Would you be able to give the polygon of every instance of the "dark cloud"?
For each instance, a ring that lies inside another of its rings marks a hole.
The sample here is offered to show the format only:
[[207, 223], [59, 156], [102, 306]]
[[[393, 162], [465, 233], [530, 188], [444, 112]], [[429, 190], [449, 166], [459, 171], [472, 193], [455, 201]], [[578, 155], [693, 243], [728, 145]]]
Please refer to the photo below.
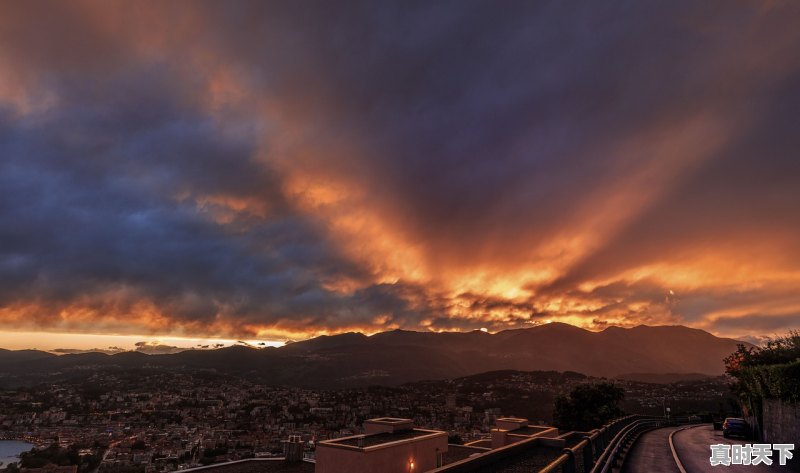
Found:
[[172, 354], [188, 350], [185, 348], [152, 342], [143, 341], [135, 343], [135, 349], [134, 351], [151, 355]]
[[[335, 173], [342, 167], [357, 174], [358, 183], [367, 187], [370, 203], [387, 210], [402, 229], [423, 244], [429, 260], [468, 266], [488, 259], [495, 263], [518, 260], [521, 247], [547, 243], [563, 228], [579, 225], [586, 207], [604, 204], [593, 198], [633, 178], [649, 164], [670, 171], [669, 160], [681, 161], [681, 156], [647, 156], [664, 144], [648, 142], [629, 152], [623, 145], [637, 136], [663, 133], [659, 140], [679, 139], [680, 126], [702, 115], [721, 122], [733, 112], [745, 113], [769, 99], [755, 90], [774, 68], [741, 70], [742, 60], [757, 61], [758, 49], [732, 51], [731, 46], [748, 44], [758, 32], [784, 38], [791, 29], [779, 12], [768, 12], [750, 29], [738, 28], [748, 11], [742, 4], [721, 13], [687, 1], [661, 6], [629, 5], [620, 10], [587, 6], [582, 8], [556, 3], [521, 3], [500, 9], [486, 2], [467, 2], [454, 9], [431, 5], [408, 9], [370, 3], [354, 11], [309, 10], [297, 5], [270, 17], [255, 15], [228, 38], [226, 51], [255, 70], [264, 94], [280, 92], [297, 101], [309, 96], [320, 103], [301, 116], [315, 136], [336, 134], [365, 150], [334, 161], [324, 154], [312, 154], [313, 163]], [[792, 43], [775, 41], [773, 55], [784, 55], [795, 66]], [[297, 34], [282, 36], [284, 22], [298, 28]], [[262, 48], [278, 35], [281, 49]], [[326, 71], [315, 81], [310, 67]], [[294, 61], [297, 52], [306, 61]]]
[[767, 330], [796, 326], [800, 279], [798, 148], [796, 109], [800, 106], [799, 6], [792, 4], [760, 5], [736, 1], [714, 8], [695, 2], [569, 5], [559, 2], [444, 2], [394, 5], [383, 2], [332, 4], [240, 2], [147, 3], [87, 2], [16, 3], [0, 6], [0, 11], [0, 144], [0, 319], [9, 326], [240, 336], [270, 333], [287, 335], [362, 328], [499, 329], [559, 318], [597, 328], [610, 324], [685, 323], [723, 332], [742, 330], [741, 320], [755, 320], [749, 328]]
[[[282, 197], [279, 183], [264, 165], [255, 163], [249, 133], [236, 130], [236, 140], [227, 137], [227, 131], [187, 104], [174, 104], [170, 92], [179, 85], [166, 81], [169, 69], [141, 70], [136, 77], [120, 76], [118, 81], [104, 84], [105, 91], [90, 91], [102, 99], [86, 98], [82, 86], [70, 87], [61, 106], [30, 123], [17, 121], [7, 114], [0, 122], [2, 154], [7, 157], [0, 165], [0, 191], [3, 258], [0, 300], [5, 306], [33, 300], [42, 303], [35, 314], [47, 326], [50, 315], [41, 311], [79, 302], [98, 312], [132, 312], [137, 303], [151, 300], [166, 317], [202, 324], [222, 314], [256, 322], [269, 322], [336, 303], [338, 298], [319, 286], [336, 273], [358, 272], [321, 238], [313, 222], [293, 211]], [[253, 199], [268, 209], [264, 216], [225, 207], [224, 199]], [[205, 196], [220, 197], [221, 216], [216, 215], [214, 205], [204, 203]]]
[[107, 348], [100, 348], [82, 349], [62, 348], [58, 348], [51, 350], [52, 352], [60, 355], [63, 354], [74, 354], [93, 353], [97, 353], [114, 354], [124, 352], [128, 350], [117, 347], [109, 347]]

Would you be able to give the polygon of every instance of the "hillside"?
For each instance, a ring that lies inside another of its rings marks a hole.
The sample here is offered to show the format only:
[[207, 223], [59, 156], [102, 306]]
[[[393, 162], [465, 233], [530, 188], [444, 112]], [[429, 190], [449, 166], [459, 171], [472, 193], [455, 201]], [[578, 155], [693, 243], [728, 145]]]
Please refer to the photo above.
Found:
[[191, 350], [169, 355], [147, 355], [129, 352], [111, 355], [97, 353], [55, 356], [40, 352], [0, 351], [0, 373], [4, 376], [29, 378], [41, 375], [65, 375], [77, 369], [130, 369], [144, 367], [189, 370], [206, 370], [246, 376], [267, 384], [315, 387], [340, 387], [375, 384], [394, 385], [405, 382], [459, 377], [495, 370], [538, 370], [573, 371], [603, 377], [658, 375], [720, 375], [723, 371], [723, 358], [735, 350], [739, 341], [716, 337], [704, 331], [680, 326], [640, 326], [628, 329], [613, 327], [600, 332], [592, 332], [564, 324], [555, 323], [491, 334], [480, 331], [439, 333], [396, 330], [368, 336], [355, 333], [320, 337], [275, 348], [256, 349], [238, 346], [212, 350]]

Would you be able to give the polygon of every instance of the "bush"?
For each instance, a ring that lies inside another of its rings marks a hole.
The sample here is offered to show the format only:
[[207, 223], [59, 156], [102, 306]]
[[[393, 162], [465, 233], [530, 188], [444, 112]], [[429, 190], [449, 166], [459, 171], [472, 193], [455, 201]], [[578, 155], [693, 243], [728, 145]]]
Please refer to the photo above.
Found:
[[747, 367], [740, 370], [737, 374], [739, 391], [743, 394], [747, 394], [753, 397], [777, 399], [788, 402], [800, 402], [800, 360], [790, 363]]
[[582, 384], [577, 386], [568, 394], [559, 395], [556, 399], [553, 417], [557, 427], [563, 430], [577, 430], [586, 431], [600, 427], [614, 419], [620, 417], [624, 414], [619, 405], [624, 398], [624, 390], [611, 383], [603, 382], [595, 384]]
[[788, 402], [800, 402], [800, 332], [792, 331], [789, 335], [770, 340], [764, 347], [746, 347], [740, 344], [738, 350], [725, 359], [726, 372], [737, 380], [731, 388], [742, 397], [748, 397], [754, 399], [772, 398]]

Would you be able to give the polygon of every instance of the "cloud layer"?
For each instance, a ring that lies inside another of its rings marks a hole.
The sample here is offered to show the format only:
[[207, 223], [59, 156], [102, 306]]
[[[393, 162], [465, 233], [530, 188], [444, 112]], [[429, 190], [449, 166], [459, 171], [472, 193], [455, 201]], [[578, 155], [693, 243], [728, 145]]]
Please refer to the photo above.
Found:
[[0, 275], [0, 325], [8, 330], [83, 331], [287, 338], [347, 330], [503, 328], [559, 320], [586, 326], [683, 323], [727, 335], [764, 335], [800, 325], [800, 167], [797, 111], [800, 107], [800, 7], [790, 2], [728, 2], [714, 8], [694, 2], [569, 5], [558, 2], [440, 2], [415, 5], [233, 2], [42, 2], [7, 3], [0, 8]]

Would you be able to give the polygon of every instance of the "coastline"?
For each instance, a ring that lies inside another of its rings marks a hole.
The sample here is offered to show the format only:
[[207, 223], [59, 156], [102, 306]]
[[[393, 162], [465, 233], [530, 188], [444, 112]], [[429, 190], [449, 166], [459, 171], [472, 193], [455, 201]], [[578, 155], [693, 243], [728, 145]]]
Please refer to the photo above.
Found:
[[1, 447], [0, 449], [0, 470], [4, 470], [10, 463], [18, 463], [20, 459], [20, 454], [30, 451], [38, 447], [35, 443], [22, 439], [14, 439], [2, 438], [0, 441], [0, 446], [4, 442], [22, 444], [26, 445], [18, 445], [19, 448], [14, 448], [5, 453]]

